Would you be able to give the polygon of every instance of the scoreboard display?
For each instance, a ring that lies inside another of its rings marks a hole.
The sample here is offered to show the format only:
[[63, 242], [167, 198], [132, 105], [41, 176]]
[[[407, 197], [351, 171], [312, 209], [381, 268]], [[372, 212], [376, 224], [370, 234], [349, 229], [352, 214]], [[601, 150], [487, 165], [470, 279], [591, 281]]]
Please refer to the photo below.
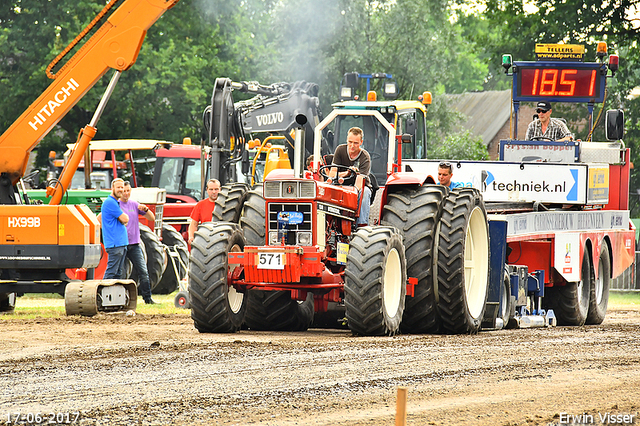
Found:
[[574, 102], [602, 102], [604, 98], [605, 83], [607, 69], [605, 64], [598, 63], [566, 62], [514, 62], [513, 78], [514, 100], [527, 101]]

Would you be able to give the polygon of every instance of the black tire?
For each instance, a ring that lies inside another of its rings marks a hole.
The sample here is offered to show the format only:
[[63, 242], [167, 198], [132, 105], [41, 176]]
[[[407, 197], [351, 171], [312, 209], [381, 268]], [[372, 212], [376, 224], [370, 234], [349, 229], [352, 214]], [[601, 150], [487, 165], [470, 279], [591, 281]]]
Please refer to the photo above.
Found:
[[611, 283], [611, 260], [609, 256], [609, 249], [605, 240], [602, 244], [599, 258], [598, 277], [594, 279], [591, 285], [589, 301], [589, 310], [585, 324], [595, 325], [600, 324], [604, 321], [607, 311], [609, 296], [609, 291]]
[[384, 207], [381, 225], [392, 226], [400, 230], [404, 237], [404, 243], [407, 262], [407, 275], [418, 279], [418, 284], [414, 287], [414, 297], [406, 297], [404, 314], [401, 328], [404, 333], [435, 333], [439, 331], [440, 322], [437, 310], [436, 293], [437, 286], [434, 280], [434, 259], [436, 236], [444, 199], [448, 193], [448, 188], [438, 185], [429, 185], [413, 190], [408, 189], [395, 193], [388, 194], [386, 203]]
[[443, 332], [450, 334], [475, 333], [479, 331], [486, 306], [489, 278], [489, 238], [487, 216], [481, 194], [475, 189], [465, 188], [451, 191], [444, 202], [439, 232], [437, 257], [438, 307]]
[[14, 293], [0, 293], [0, 312], [7, 313], [13, 312], [15, 310], [16, 294]]
[[185, 278], [187, 273], [189, 253], [187, 244], [181, 234], [180, 235], [172, 225], [163, 224], [162, 239], [167, 258], [167, 265], [161, 279], [156, 286], [152, 289], [152, 293], [159, 294], [169, 294], [179, 288], [179, 281]]
[[585, 324], [589, 310], [589, 301], [591, 288], [591, 284], [593, 280], [593, 269], [588, 248], [585, 246], [583, 254], [583, 259], [581, 269], [582, 280], [578, 282], [568, 282], [564, 285], [545, 288], [545, 296], [543, 299], [543, 306], [547, 309], [553, 309], [556, 317], [558, 325], [571, 326], [581, 326]]
[[265, 200], [263, 196], [263, 190], [262, 185], [257, 185], [254, 189], [248, 192], [243, 206], [240, 222], [242, 228], [248, 245], [260, 246], [265, 244], [266, 240], [266, 213]]
[[312, 328], [333, 329], [348, 329], [346, 318], [345, 306], [343, 304], [335, 302], [329, 302], [327, 312], [315, 312], [314, 314], [313, 321], [310, 327]]
[[[289, 291], [273, 291], [249, 290], [247, 300], [247, 310], [245, 318], [245, 322], [248, 328], [256, 330], [287, 331], [295, 331], [306, 330], [313, 321], [314, 311], [313, 296], [310, 292], [307, 300], [303, 302], [292, 300]], [[247, 193], [243, 208], [243, 213], [240, 219], [241, 226], [245, 235], [247, 245], [260, 246], [265, 245], [266, 241], [265, 220], [266, 212], [264, 199], [261, 185], [257, 185], [253, 190]]]
[[376, 194], [372, 201], [370, 209], [369, 219], [368, 223], [372, 226], [376, 226], [382, 224], [380, 223], [382, 204], [383, 190], [381, 189], [377, 191], [376, 190]]
[[[140, 224], [140, 234], [141, 240], [144, 246], [144, 251], [147, 263], [147, 267], [152, 293], [160, 294], [155, 289], [160, 281], [168, 263], [167, 255], [159, 238], [150, 228], [144, 225]], [[132, 268], [130, 278], [138, 283], [139, 279], [135, 268]]]
[[510, 276], [506, 268], [503, 273], [503, 280], [500, 294], [500, 298], [498, 312], [498, 318], [502, 319], [504, 328], [509, 328], [509, 322], [512, 316], [511, 311], [513, 310], [512, 303], [511, 289]]
[[245, 245], [245, 241], [240, 227], [236, 224], [224, 223], [206, 223], [200, 225], [194, 236], [189, 265], [189, 299], [191, 306], [191, 316], [197, 329], [201, 332], [231, 333], [239, 330], [243, 323], [246, 310], [246, 299], [242, 293], [238, 292], [228, 284], [229, 267], [227, 254], [231, 251], [242, 251]]
[[302, 302], [292, 300], [289, 291], [273, 291], [251, 290], [248, 296], [248, 305], [245, 319], [245, 323], [249, 329], [264, 331], [304, 331], [308, 329], [313, 320], [314, 311], [313, 294], [309, 292], [306, 301]]
[[235, 223], [239, 223], [246, 195], [249, 190], [249, 185], [242, 183], [233, 183], [231, 184], [227, 184], [222, 187], [217, 199], [213, 214], [214, 221], [228, 222]]
[[406, 288], [406, 266], [405, 253], [401, 234], [393, 227], [361, 227], [355, 234], [350, 244], [345, 271], [344, 298], [348, 326], [354, 334], [369, 336], [378, 335], [394, 335], [399, 331], [405, 304]]
[[174, 299], [174, 306], [178, 308], [187, 309], [191, 308], [190, 307], [189, 298], [188, 292], [183, 291], [179, 291], [176, 295]]

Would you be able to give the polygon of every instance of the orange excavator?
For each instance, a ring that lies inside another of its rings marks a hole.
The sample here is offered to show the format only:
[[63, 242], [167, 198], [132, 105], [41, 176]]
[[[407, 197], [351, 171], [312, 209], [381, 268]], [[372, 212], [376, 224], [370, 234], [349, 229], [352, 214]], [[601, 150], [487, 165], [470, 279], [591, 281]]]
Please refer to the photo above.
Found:
[[[82, 158], [89, 155], [88, 146], [97, 131], [97, 123], [122, 71], [129, 69], [135, 62], [148, 29], [169, 9], [180, 0], [112, 0], [76, 38], [49, 66], [45, 72], [54, 81], [0, 137], [0, 288], [0, 310], [13, 310], [16, 295], [28, 292], [65, 294], [66, 314], [93, 315], [100, 311], [135, 310], [137, 295], [135, 283], [130, 280], [99, 280], [71, 281], [64, 272], [68, 268], [87, 268], [91, 277], [91, 270], [99, 264], [101, 251], [100, 238], [100, 226], [94, 214], [84, 205], [59, 205]], [[81, 130], [74, 150], [59, 178], [49, 185], [47, 193], [51, 198], [48, 205], [30, 205], [22, 192], [21, 178], [25, 173], [30, 153], [66, 114], [111, 68], [115, 71], [90, 123]], [[79, 46], [75, 54], [54, 73], [51, 72], [75, 46]], [[82, 39], [95, 29], [94, 33], [81, 45]]]

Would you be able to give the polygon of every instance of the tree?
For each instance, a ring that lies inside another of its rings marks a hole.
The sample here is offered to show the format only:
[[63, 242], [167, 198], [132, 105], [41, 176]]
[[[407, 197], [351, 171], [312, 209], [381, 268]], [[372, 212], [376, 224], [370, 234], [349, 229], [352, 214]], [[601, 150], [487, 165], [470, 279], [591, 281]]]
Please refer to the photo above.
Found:
[[[501, 53], [510, 53], [519, 60], [533, 60], [534, 43], [572, 43], [586, 45], [586, 60], [594, 61], [596, 41], [606, 40], [609, 46], [609, 52], [619, 54], [621, 67], [614, 79], [609, 79], [607, 97], [604, 105], [596, 106], [594, 117], [602, 110], [620, 108], [626, 111], [626, 146], [631, 147], [632, 162], [640, 165], [640, 126], [637, 118], [640, 111], [640, 100], [629, 98], [630, 90], [640, 85], [640, 56], [638, 52], [637, 40], [640, 33], [637, 16], [640, 0], [619, 0], [611, 2], [603, 2], [592, 0], [573, 2], [554, 0], [539, 0], [534, 2], [537, 10], [525, 14], [521, 0], [480, 0], [486, 8], [483, 14], [472, 19], [486, 20], [490, 27], [498, 29], [493, 36], [484, 35], [488, 57], [492, 58], [492, 69], [498, 71]], [[637, 192], [640, 187], [640, 173], [633, 169], [631, 179], [631, 204], [633, 217], [640, 215], [640, 205]], [[577, 113], [587, 109], [574, 109], [558, 105], [554, 109], [554, 116], [558, 112], [572, 120], [577, 120]], [[602, 125], [594, 130], [593, 140], [604, 140]], [[584, 139], [588, 132], [584, 130], [578, 132], [578, 136]]]
[[[266, 17], [270, 5], [262, 1], [237, 3], [220, 1], [182, 0], [165, 14], [149, 30], [137, 60], [131, 69], [124, 72], [98, 125], [97, 139], [124, 138], [146, 138], [179, 141], [184, 135], [198, 138], [202, 132], [201, 116], [205, 106], [209, 103], [214, 80], [219, 76], [236, 77], [242, 73], [243, 79], [251, 79], [260, 66], [250, 54], [256, 50], [254, 38], [247, 36], [255, 20]], [[44, 73], [45, 66], [94, 18], [104, 5], [93, 1], [61, 0], [54, 2], [42, 2], [34, 0], [14, 0], [0, 8], [0, 94], [5, 99], [1, 107], [3, 128], [7, 128], [50, 83]], [[74, 142], [78, 131], [89, 122], [109, 80], [103, 77], [78, 103], [43, 140], [38, 148], [37, 166], [44, 166], [49, 150], [64, 152], [66, 143]]]

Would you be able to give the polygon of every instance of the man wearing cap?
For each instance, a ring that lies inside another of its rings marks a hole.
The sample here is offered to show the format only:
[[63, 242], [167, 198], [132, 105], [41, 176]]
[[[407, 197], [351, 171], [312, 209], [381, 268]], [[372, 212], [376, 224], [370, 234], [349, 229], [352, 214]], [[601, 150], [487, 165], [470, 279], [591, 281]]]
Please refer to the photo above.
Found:
[[574, 139], [573, 135], [568, 129], [566, 125], [561, 119], [551, 118], [552, 107], [549, 101], [541, 101], [537, 103], [537, 108], [538, 120], [534, 120], [529, 124], [526, 135], [526, 140], [541, 139], [546, 139], [554, 141], [569, 141]]

